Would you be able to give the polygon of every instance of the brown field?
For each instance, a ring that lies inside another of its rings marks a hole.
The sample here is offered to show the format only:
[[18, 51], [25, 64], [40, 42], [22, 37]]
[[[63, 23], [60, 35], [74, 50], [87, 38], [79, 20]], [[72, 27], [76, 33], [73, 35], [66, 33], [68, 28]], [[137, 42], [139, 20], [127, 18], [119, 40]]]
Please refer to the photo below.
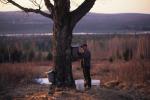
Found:
[[[112, 63], [108, 61], [94, 61], [92, 62], [91, 75], [93, 79], [100, 79], [102, 83], [102, 85], [113, 80], [124, 83], [127, 85], [132, 85], [134, 86], [136, 84], [144, 84], [149, 83], [150, 79], [150, 62], [145, 60], [141, 61], [135, 61], [133, 60], [128, 62], [122, 61], [116, 61]], [[79, 67], [75, 67], [77, 66], [81, 66], [78, 64], [81, 62], [75, 62], [77, 63], [73, 65], [74, 69], [73, 69], [74, 74], [74, 78], [76, 79], [83, 78], [82, 71], [83, 70]]]
[[[136, 61], [133, 60], [128, 62], [122, 61], [116, 61], [112, 63], [108, 61], [92, 61], [92, 65], [91, 74], [92, 79], [97, 79], [101, 80], [101, 85], [103, 86], [107, 86], [108, 84], [110, 88], [111, 87], [111, 83], [113, 80], [115, 84], [115, 82], [120, 82], [115, 86], [122, 85], [120, 88], [129, 88], [133, 86], [139, 85], [148, 86], [148, 85], [150, 81], [150, 63], [148, 60]], [[8, 64], [0, 64], [0, 83], [1, 91], [11, 87], [16, 87], [17, 85], [21, 85], [34, 84], [33, 80], [34, 78], [43, 77], [47, 77], [45, 73], [48, 69], [52, 67], [52, 64], [49, 62], [43, 62], [39, 63], [36, 62], [32, 63], [28, 63]], [[83, 75], [82, 70], [80, 66], [80, 61], [77, 61], [73, 63], [73, 71], [74, 79], [79, 79], [84, 78]]]
[[47, 76], [43, 73], [47, 71], [48, 71], [49, 67], [47, 66], [51, 64], [47, 62], [42, 63], [41, 61], [41, 63], [35, 62], [37, 63], [33, 62], [35, 63], [17, 63], [13, 64], [9, 63], [5, 64], [0, 64], [0, 86], [1, 90], [6, 89], [7, 87], [9, 88], [10, 86], [14, 86], [14, 87], [18, 85], [19, 84], [27, 84], [32, 83], [34, 78], [42, 77], [42, 75], [43, 75]]
[[[150, 85], [149, 87], [150, 79], [150, 66], [149, 68], [150, 62], [146, 60], [138, 61], [131, 61], [127, 62], [123, 61], [116, 61], [112, 63], [113, 62], [105, 61], [94, 61], [93, 59], [92, 63], [92, 67], [91, 74], [92, 79], [100, 79], [101, 81], [101, 87], [107, 88], [114, 89], [114, 88], [124, 90], [129, 90], [133, 87], [134, 91], [138, 91], [143, 92], [147, 96], [150, 92]], [[36, 84], [33, 80], [34, 78], [43, 77], [47, 77], [45, 73], [48, 69], [52, 67], [52, 64], [49, 62], [40, 62], [42, 63], [36, 62], [31, 63], [6, 64], [0, 64], [0, 86], [1, 88], [0, 95], [10, 93], [11, 95], [15, 95], [17, 94], [19, 90], [18, 89], [14, 90], [12, 89], [18, 88], [23, 88], [23, 90], [21, 89], [22, 92], [18, 93], [25, 94], [30, 94], [30, 95], [37, 92], [38, 93], [43, 91], [47, 91], [48, 87], [41, 88], [41, 86], [37, 85]], [[82, 70], [80, 66], [80, 61], [77, 61], [73, 63], [73, 71], [74, 79], [79, 79], [83, 78]], [[30, 88], [30, 91], [24, 90], [26, 88]], [[84, 100], [86, 100], [86, 96], [85, 95]], [[79, 97], [82, 94], [78, 94]], [[32, 93], [29, 92], [33, 91], [32, 92]], [[93, 99], [88, 99], [91, 100]]]
[[[102, 83], [103, 84], [110, 81], [115, 80], [119, 81], [120, 82], [124, 82], [128, 84], [145, 83], [149, 83], [150, 79], [150, 62], [147, 60], [143, 60], [137, 61], [133, 60], [128, 62], [122, 61], [116, 61], [112, 63], [108, 61], [92, 61], [91, 75], [93, 79], [100, 79]], [[25, 84], [32, 83], [34, 78], [45, 77], [47, 77], [45, 72], [47, 72], [52, 66], [53, 65], [49, 62], [31, 62], [29, 63], [19, 63], [13, 64], [9, 63], [5, 64], [0, 64], [0, 83], [1, 89], [8, 85], [16, 85], [21, 83]], [[77, 61], [73, 63], [73, 71], [74, 79], [77, 79], [84, 78], [83, 76], [82, 69], [80, 66], [80, 61]]]

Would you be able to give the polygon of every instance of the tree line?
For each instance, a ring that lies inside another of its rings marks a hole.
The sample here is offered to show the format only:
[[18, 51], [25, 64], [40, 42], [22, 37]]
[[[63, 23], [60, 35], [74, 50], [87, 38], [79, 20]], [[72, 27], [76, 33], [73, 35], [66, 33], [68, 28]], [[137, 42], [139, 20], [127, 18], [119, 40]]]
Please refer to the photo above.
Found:
[[15, 39], [5, 38], [1, 38], [0, 43], [0, 63], [7, 63], [24, 62], [39, 61], [52, 60], [52, 54], [50, 49], [51, 47], [50, 41], [51, 43], [51, 41], [46, 39], [42, 39], [28, 38], [29, 39], [25, 38], [20, 39], [14, 38]]

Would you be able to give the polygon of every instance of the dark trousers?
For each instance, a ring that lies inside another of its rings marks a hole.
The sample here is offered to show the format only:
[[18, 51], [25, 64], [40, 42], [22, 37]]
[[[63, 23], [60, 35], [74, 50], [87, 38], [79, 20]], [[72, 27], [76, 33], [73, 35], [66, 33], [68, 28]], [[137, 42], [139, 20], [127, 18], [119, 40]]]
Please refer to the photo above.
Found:
[[83, 68], [83, 72], [85, 80], [85, 82], [84, 86], [86, 87], [89, 86], [87, 87], [91, 88], [91, 79], [90, 72], [90, 68], [84, 67]]
[[54, 93], [55, 91], [55, 87], [57, 87], [53, 84], [49, 85], [48, 95], [49, 94], [50, 95]]

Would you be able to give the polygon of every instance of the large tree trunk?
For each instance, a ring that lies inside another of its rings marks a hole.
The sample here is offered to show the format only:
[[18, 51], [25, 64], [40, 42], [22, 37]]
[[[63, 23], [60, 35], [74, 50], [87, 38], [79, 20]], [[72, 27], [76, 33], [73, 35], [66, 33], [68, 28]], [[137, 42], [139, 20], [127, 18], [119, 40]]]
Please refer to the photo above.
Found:
[[54, 65], [56, 72], [56, 80], [57, 78], [56, 84], [59, 86], [65, 86], [63, 85], [69, 86], [73, 86], [74, 84], [74, 82], [72, 72], [72, 65], [71, 50], [72, 34], [72, 29], [70, 27], [69, 22], [71, 22], [67, 19], [66, 18], [64, 23], [63, 21], [61, 26], [56, 25], [58, 24], [56, 23], [54, 23], [53, 44], [53, 53], [54, 61]]
[[54, 16], [53, 36], [53, 53], [54, 65], [56, 72], [56, 80], [57, 78], [56, 85], [59, 86], [68, 86], [66, 87], [72, 86], [70, 87], [74, 86], [74, 82], [72, 72], [72, 64], [71, 51], [72, 33], [72, 29], [73, 29], [70, 24], [71, 24], [71, 18], [69, 14], [69, 7], [70, 3], [68, 4], [68, 8], [63, 8], [63, 3], [57, 3], [59, 4], [55, 4], [55, 11], [53, 16]]
[[72, 12], [70, 12], [70, 0], [54, 0], [54, 9], [56, 9], [52, 11], [54, 24], [53, 29], [53, 43], [54, 47], [53, 51], [54, 51], [53, 55], [54, 59], [54, 65], [56, 72], [56, 80], [57, 78], [56, 85], [59, 86], [67, 86], [67, 87], [71, 86], [71, 87], [75, 85], [74, 82], [72, 72], [72, 66], [71, 49], [72, 35], [72, 31], [77, 22], [91, 9], [94, 4], [95, 0], [85, 0], [82, 5], [78, 7], [79, 8]]

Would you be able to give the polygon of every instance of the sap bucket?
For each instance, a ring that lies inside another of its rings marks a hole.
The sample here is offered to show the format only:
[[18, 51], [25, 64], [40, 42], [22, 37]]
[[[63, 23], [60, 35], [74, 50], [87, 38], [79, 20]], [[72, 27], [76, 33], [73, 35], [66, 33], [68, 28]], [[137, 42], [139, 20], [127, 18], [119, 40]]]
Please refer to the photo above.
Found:
[[55, 71], [52, 69], [47, 72], [45, 73], [47, 73], [49, 82], [51, 82], [53, 85], [55, 82]]
[[84, 91], [85, 87], [84, 89], [84, 80], [80, 79], [79, 80], [75, 80], [76, 89], [80, 91]]

